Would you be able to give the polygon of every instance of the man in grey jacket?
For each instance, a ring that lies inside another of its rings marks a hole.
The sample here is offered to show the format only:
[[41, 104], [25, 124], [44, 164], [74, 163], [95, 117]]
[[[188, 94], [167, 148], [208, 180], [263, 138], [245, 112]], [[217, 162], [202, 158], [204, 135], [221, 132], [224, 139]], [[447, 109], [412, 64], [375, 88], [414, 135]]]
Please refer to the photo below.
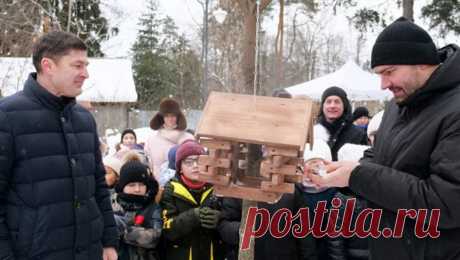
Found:
[[[349, 162], [335, 162], [328, 165], [328, 174], [324, 176], [316, 176], [307, 171], [313, 182], [319, 186], [348, 187], [356, 194], [368, 200], [371, 207], [382, 210], [379, 228], [381, 235], [370, 241], [370, 252], [372, 260], [387, 259], [460, 259], [460, 253], [460, 99], [460, 54], [458, 45], [450, 45], [436, 51], [434, 43], [426, 31], [404, 18], [400, 18], [380, 32], [372, 51], [372, 68], [381, 78], [382, 89], [389, 89], [395, 96], [386, 107], [381, 126], [376, 135], [375, 146], [359, 163]], [[422, 218], [426, 212], [428, 218]], [[405, 226], [401, 221], [405, 217]], [[430, 215], [434, 218], [429, 220]]]

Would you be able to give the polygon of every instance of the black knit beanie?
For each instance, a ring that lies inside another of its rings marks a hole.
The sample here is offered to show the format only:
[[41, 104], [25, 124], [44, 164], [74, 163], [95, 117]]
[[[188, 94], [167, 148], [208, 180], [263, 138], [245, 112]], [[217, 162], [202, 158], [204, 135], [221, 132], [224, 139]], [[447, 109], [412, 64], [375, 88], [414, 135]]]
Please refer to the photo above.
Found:
[[147, 186], [147, 191], [151, 196], [155, 196], [158, 191], [158, 184], [151, 175], [148, 166], [147, 166], [139, 161], [128, 161], [121, 167], [119, 180], [114, 190], [118, 193], [122, 193], [125, 186], [130, 183], [135, 182], [141, 182]]
[[353, 122], [354, 121], [362, 117], [368, 117], [369, 119], [369, 112], [367, 108], [365, 107], [358, 107], [354, 110], [352, 118]]
[[373, 68], [380, 65], [405, 65], [428, 64], [436, 65], [440, 63], [435, 44], [430, 36], [425, 30], [403, 17], [401, 17], [385, 28], [378, 36], [372, 50], [371, 63], [371, 67]]
[[320, 116], [323, 116], [323, 109], [324, 103], [329, 96], [337, 96], [341, 98], [344, 108], [343, 114], [342, 117], [346, 117], [347, 118], [351, 117], [351, 106], [346, 93], [342, 88], [335, 86], [334, 86], [327, 88], [323, 93], [321, 99], [321, 107], [319, 113], [320, 111]]
[[120, 140], [121, 144], [123, 141], [123, 137], [127, 134], [132, 134], [136, 140], [137, 142], [137, 137], [135, 132], [133, 131], [135, 130], [130, 129], [126, 129], [122, 132], [121, 137], [121, 142]]
[[321, 104], [323, 104], [328, 97], [331, 96], [339, 96], [342, 100], [343, 101], [348, 100], [346, 92], [342, 89], [338, 87], [334, 86], [328, 88], [323, 92], [321, 100]]

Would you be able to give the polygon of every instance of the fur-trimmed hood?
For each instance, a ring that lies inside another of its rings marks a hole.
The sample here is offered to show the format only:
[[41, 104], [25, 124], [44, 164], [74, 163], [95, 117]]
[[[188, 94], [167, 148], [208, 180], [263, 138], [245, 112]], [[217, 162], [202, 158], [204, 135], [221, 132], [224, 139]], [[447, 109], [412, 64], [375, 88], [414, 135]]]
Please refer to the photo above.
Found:
[[181, 110], [178, 102], [171, 98], [166, 98], [161, 101], [160, 106], [159, 112], [157, 112], [150, 122], [150, 126], [153, 130], [157, 130], [163, 127], [164, 121], [164, 115], [168, 114], [172, 114], [176, 115], [177, 119], [177, 125], [176, 129], [179, 130], [185, 130], [187, 126], [186, 119], [184, 115]]

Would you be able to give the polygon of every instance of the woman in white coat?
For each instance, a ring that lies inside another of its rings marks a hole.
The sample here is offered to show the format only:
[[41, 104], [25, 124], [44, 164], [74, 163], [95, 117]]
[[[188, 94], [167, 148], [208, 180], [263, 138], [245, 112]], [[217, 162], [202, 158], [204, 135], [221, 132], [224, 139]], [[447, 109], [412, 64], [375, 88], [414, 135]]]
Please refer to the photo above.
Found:
[[170, 98], [166, 98], [161, 101], [159, 112], [150, 120], [150, 127], [155, 130], [147, 140], [145, 146], [145, 152], [149, 159], [149, 165], [155, 176], [156, 180], [160, 180], [160, 168], [163, 163], [168, 160], [168, 150], [175, 145], [180, 144], [187, 140], [194, 139], [193, 135], [185, 131], [187, 126], [186, 119], [180, 108], [179, 104], [174, 100]]

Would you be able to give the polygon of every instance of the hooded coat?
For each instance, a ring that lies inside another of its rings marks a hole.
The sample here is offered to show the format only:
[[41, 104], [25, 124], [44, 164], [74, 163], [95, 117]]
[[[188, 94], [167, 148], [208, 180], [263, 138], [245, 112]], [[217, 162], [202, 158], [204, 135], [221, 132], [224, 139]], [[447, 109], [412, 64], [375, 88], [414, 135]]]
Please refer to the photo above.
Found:
[[438, 227], [441, 235], [437, 238], [417, 238], [414, 233], [416, 221], [407, 217], [402, 238], [379, 238], [370, 240], [370, 252], [372, 260], [387, 259], [444, 259], [460, 259], [460, 162], [459, 158], [460, 146], [460, 58], [459, 46], [449, 45], [439, 51], [442, 63], [433, 73], [422, 88], [417, 90], [402, 103], [398, 104], [393, 100], [386, 107], [381, 126], [377, 132], [375, 146], [352, 172], [349, 183], [350, 188], [357, 194], [369, 200], [369, 206], [384, 209], [380, 224], [381, 229], [388, 227], [393, 229], [398, 209], [428, 209], [430, 214], [431, 209], [440, 209], [440, 219]]

